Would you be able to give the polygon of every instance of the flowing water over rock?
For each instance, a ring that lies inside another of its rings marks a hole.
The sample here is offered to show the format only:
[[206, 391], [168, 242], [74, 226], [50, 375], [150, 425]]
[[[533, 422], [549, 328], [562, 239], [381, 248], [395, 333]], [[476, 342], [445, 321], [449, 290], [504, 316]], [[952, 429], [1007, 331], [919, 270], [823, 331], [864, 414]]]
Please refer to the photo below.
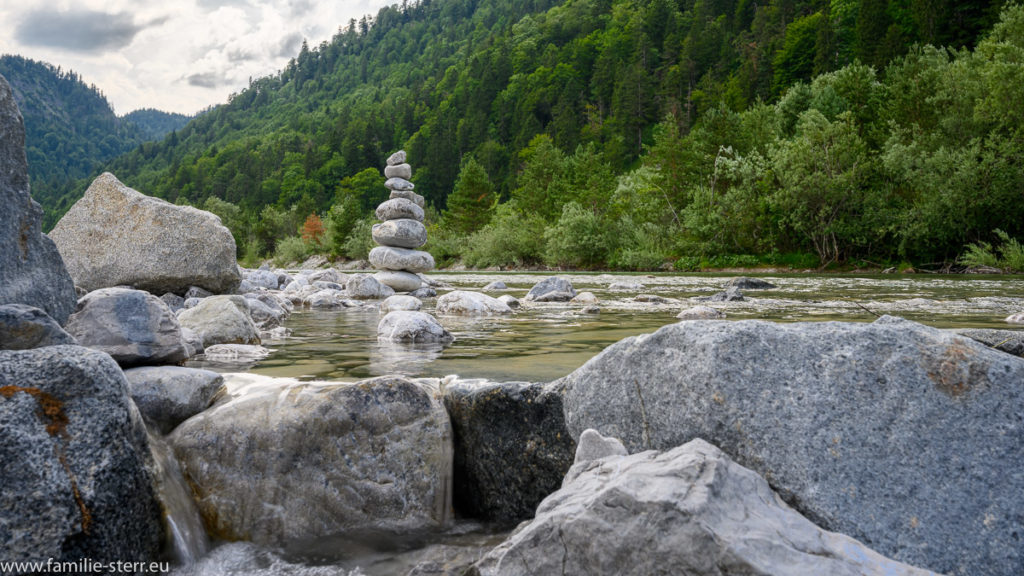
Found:
[[162, 438], [150, 433], [149, 438], [150, 449], [153, 456], [158, 487], [158, 497], [163, 506], [169, 544], [169, 551], [173, 552], [174, 560], [183, 565], [190, 566], [206, 555], [209, 547], [206, 533], [198, 509], [191, 492], [182, 474], [177, 460], [173, 455], [170, 448]]

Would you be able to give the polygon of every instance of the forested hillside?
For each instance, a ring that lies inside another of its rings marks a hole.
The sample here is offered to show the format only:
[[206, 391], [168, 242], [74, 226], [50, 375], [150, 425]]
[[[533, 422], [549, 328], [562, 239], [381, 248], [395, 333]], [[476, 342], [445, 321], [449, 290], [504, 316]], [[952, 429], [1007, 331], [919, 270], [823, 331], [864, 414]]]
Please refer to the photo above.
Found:
[[189, 118], [182, 115], [153, 111], [117, 118], [103, 94], [94, 86], [86, 85], [75, 72], [17, 56], [0, 55], [0, 72], [12, 87], [15, 99], [23, 115], [26, 129], [26, 148], [33, 196], [47, 208], [47, 220], [51, 226], [55, 221], [53, 210], [61, 196], [65, 195], [77, 184], [77, 180], [91, 175], [99, 165], [134, 148], [144, 141], [163, 138], [166, 133], [185, 124]]
[[[379, 171], [388, 153], [403, 146], [409, 151], [418, 191], [434, 206], [430, 248], [438, 258], [482, 266], [533, 263], [581, 267], [656, 268], [669, 261], [684, 269], [710, 264], [785, 260], [791, 252], [802, 261], [952, 261], [968, 243], [1023, 231], [1020, 114], [1024, 36], [1020, 7], [1007, 8], [995, 32], [987, 32], [999, 18], [1002, 2], [887, 1], [866, 0], [768, 1], [585, 0], [520, 2], [504, 0], [433, 0], [383, 8], [376, 17], [350, 22], [331, 41], [302, 51], [279, 75], [263, 78], [160, 143], [146, 143], [108, 166], [123, 180], [145, 192], [220, 212], [251, 259], [278, 250], [284, 258], [317, 248], [359, 257], [369, 238], [365, 216], [386, 194]], [[312, 213], [323, 217], [327, 233], [291, 238]]]

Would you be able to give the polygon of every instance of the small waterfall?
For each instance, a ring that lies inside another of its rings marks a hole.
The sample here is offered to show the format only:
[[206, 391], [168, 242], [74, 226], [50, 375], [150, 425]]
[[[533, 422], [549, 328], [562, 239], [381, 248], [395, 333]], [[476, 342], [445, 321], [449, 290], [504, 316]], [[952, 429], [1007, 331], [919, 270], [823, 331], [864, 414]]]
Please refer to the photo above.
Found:
[[174, 559], [185, 565], [191, 565], [207, 554], [208, 548], [208, 540], [199, 511], [177, 461], [168, 445], [160, 436], [150, 433], [149, 442], [155, 466], [158, 491], [158, 497], [163, 507], [167, 530], [168, 549], [173, 551]]

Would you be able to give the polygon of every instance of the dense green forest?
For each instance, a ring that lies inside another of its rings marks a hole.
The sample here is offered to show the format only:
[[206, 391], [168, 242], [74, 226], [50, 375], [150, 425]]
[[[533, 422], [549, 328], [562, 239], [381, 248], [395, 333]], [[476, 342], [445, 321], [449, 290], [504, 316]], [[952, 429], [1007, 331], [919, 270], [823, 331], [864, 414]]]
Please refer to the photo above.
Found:
[[56, 222], [54, 210], [56, 203], [80, 179], [93, 175], [100, 165], [135, 148], [144, 141], [161, 139], [169, 132], [186, 124], [189, 118], [183, 115], [150, 110], [137, 111], [120, 118], [116, 116], [107, 100], [95, 86], [86, 85], [77, 73], [14, 55], [2, 55], [0, 59], [0, 73], [12, 87], [15, 99], [22, 113], [26, 129], [26, 148], [33, 196], [48, 209], [47, 219], [50, 226]]
[[1000, 2], [837, 0], [696, 0], [587, 0], [516, 2], [508, 0], [425, 0], [383, 8], [375, 17], [350, 22], [329, 42], [303, 50], [280, 74], [261, 79], [161, 142], [144, 144], [109, 164], [108, 169], [143, 192], [218, 212], [239, 240], [240, 252], [248, 261], [276, 253], [283, 260], [297, 259], [314, 250], [352, 257], [364, 257], [370, 241], [368, 214], [386, 195], [380, 170], [387, 155], [400, 147], [408, 150], [417, 190], [429, 199], [430, 249], [441, 262], [460, 260], [472, 266], [547, 265], [584, 268], [658, 269], [765, 263], [823, 266], [833, 263], [947, 263], [996, 239], [1010, 241], [1024, 232], [1024, 142], [1020, 102], [1024, 99], [1024, 8]]

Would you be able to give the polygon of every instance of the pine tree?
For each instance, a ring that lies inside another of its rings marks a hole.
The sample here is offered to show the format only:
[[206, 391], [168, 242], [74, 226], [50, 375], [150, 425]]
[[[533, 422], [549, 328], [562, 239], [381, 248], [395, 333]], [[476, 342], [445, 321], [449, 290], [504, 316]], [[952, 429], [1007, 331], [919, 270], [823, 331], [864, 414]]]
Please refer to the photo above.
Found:
[[490, 209], [494, 203], [493, 186], [483, 166], [470, 155], [464, 158], [452, 192], [448, 197], [447, 208], [444, 213], [444, 220], [449, 228], [463, 235], [471, 233], [483, 227], [490, 219]]

